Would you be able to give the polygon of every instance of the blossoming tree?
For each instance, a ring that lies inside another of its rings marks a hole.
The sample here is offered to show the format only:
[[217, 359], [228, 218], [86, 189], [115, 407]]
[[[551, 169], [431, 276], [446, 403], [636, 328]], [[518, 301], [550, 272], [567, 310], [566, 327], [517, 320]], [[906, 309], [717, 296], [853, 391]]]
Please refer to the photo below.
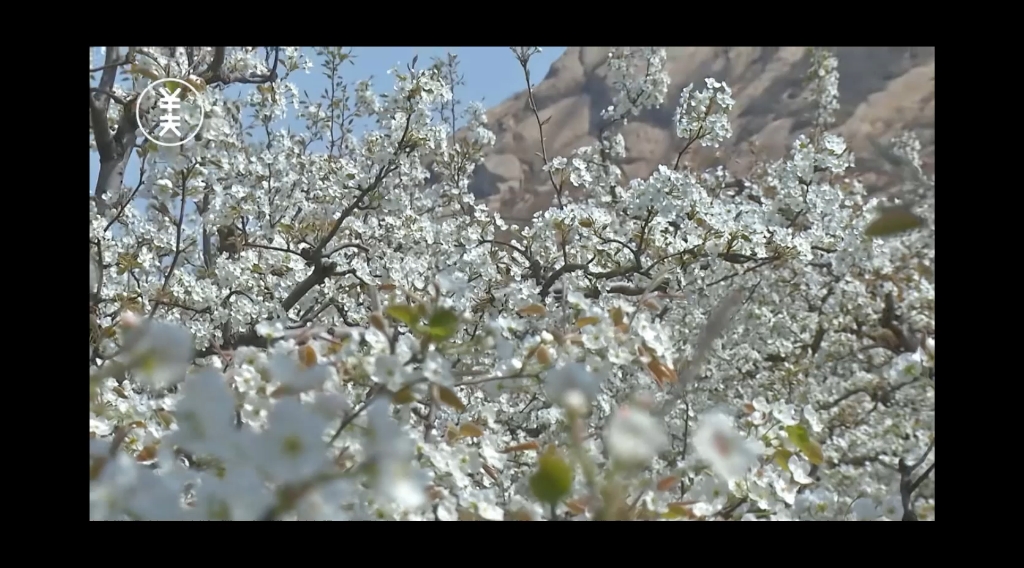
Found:
[[[911, 134], [894, 139], [886, 154], [907, 173], [905, 185], [883, 197], [869, 197], [849, 170], [854, 157], [842, 138], [829, 131], [838, 102], [836, 58], [813, 49], [808, 79], [815, 102], [815, 125], [782, 160], [758, 164], [747, 178], [735, 179], [726, 170], [688, 171], [679, 158], [644, 179], [626, 180], [617, 165], [627, 152], [618, 129], [641, 110], [664, 104], [669, 84], [662, 48], [616, 48], [610, 53], [608, 78], [616, 94], [596, 145], [551, 157], [543, 144], [545, 128], [529, 90], [554, 205], [523, 226], [510, 225], [478, 203], [467, 189], [474, 170], [494, 141], [481, 106], [457, 107], [453, 92], [460, 84], [456, 58], [394, 70], [385, 90], [343, 80], [348, 50], [317, 48], [315, 62], [298, 48], [107, 48], [90, 67], [90, 149], [99, 156], [99, 176], [90, 198], [90, 512], [92, 519], [715, 520], [913, 520], [934, 518], [934, 182], [920, 167], [919, 145]], [[136, 97], [152, 82], [166, 77], [187, 84], [206, 118], [198, 138], [177, 148], [149, 144], [136, 129]], [[680, 158], [693, 145], [716, 146], [730, 136], [731, 88], [711, 78], [683, 90], [674, 107]], [[325, 74], [330, 84], [321, 97], [300, 93], [288, 77], [313, 70]], [[532, 47], [514, 47], [529, 89]], [[306, 122], [298, 132], [282, 127], [289, 113]], [[138, 184], [124, 183], [128, 165], [138, 164]], [[362, 136], [352, 130], [356, 119], [376, 123]]]

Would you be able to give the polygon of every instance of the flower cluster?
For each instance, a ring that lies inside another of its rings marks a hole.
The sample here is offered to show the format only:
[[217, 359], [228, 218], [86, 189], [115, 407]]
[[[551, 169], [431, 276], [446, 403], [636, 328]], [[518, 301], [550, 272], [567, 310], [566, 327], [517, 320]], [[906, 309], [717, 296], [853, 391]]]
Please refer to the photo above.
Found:
[[[92, 519], [375, 520], [893, 520], [934, 518], [934, 191], [915, 196], [915, 225], [883, 231], [872, 220], [881, 198], [869, 197], [849, 170], [854, 160], [843, 138], [822, 129], [798, 138], [784, 159], [760, 164], [742, 181], [720, 168], [702, 172], [663, 165], [648, 177], [625, 182], [613, 162], [629, 151], [614, 133], [566, 157], [543, 157], [559, 200], [524, 226], [509, 224], [471, 196], [468, 181], [495, 139], [479, 104], [463, 109], [465, 129], [453, 133], [455, 59], [393, 70], [386, 93], [365, 80], [349, 87], [343, 76], [344, 49], [318, 48], [316, 58], [335, 88], [312, 100], [288, 80], [315, 64], [298, 48], [149, 48], [105, 49], [108, 64], [131, 59], [125, 90], [141, 92], [157, 72], [202, 84], [198, 103], [210, 114], [201, 139], [178, 148], [136, 146], [130, 135], [109, 147], [123, 116], [115, 91], [91, 97], [92, 143], [107, 152], [131, 151], [141, 179], [138, 189], [103, 175], [92, 194], [90, 220], [90, 514]], [[616, 102], [606, 119], [614, 122], [664, 101], [669, 86], [663, 49], [614, 50], [608, 71]], [[729, 137], [730, 87], [709, 77], [704, 90], [684, 89], [676, 111], [676, 131], [685, 144], [717, 145]], [[812, 60], [819, 108], [832, 109], [838, 79], [834, 57], [823, 55]], [[895, 150], [920, 169], [914, 138], [903, 137]], [[306, 130], [285, 129], [280, 119], [294, 114], [307, 122]], [[528, 77], [529, 58], [537, 48], [513, 48]], [[377, 125], [358, 137], [350, 126], [355, 118]], [[569, 181], [582, 192], [563, 196], [559, 182]]]
[[676, 135], [687, 141], [687, 146], [699, 140], [701, 145], [715, 147], [732, 136], [731, 126], [727, 116], [735, 103], [728, 86], [709, 77], [706, 81], [706, 89], [698, 92], [694, 91], [692, 83], [683, 89], [675, 115]]
[[668, 90], [670, 78], [665, 69], [667, 58], [664, 48], [652, 47], [625, 47], [614, 49], [609, 55], [607, 80], [614, 90], [613, 104], [602, 112], [602, 117], [612, 121], [638, 115], [642, 110], [660, 106], [664, 100]]

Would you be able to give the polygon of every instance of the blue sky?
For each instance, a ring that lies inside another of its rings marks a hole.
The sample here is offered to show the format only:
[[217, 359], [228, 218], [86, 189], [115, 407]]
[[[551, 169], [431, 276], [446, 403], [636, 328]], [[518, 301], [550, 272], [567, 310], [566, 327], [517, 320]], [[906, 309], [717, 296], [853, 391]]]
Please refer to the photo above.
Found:
[[[391, 89], [391, 79], [386, 72], [395, 65], [404, 66], [415, 56], [419, 56], [417, 67], [422, 68], [429, 64], [433, 57], [443, 57], [450, 52], [458, 55], [465, 84], [457, 89], [455, 97], [465, 104], [474, 101], [482, 102], [485, 108], [490, 108], [525, 88], [525, 80], [519, 65], [508, 47], [369, 47], [353, 49], [354, 65], [346, 65], [346, 76], [352, 83], [373, 76], [375, 90], [383, 92]], [[531, 59], [531, 71], [533, 82], [538, 83], [544, 78], [550, 66], [564, 51], [566, 47], [548, 47]], [[327, 81], [315, 66], [308, 75], [300, 72], [295, 73], [289, 78], [302, 90], [306, 90], [313, 96], [327, 86]], [[90, 158], [90, 192], [94, 186], [98, 169], [98, 156], [93, 152]], [[129, 166], [125, 182], [131, 185], [137, 181], [137, 166], [133, 161]], [[94, 66], [100, 66], [101, 59], [94, 55]], [[299, 121], [294, 121], [293, 128], [302, 126]]]

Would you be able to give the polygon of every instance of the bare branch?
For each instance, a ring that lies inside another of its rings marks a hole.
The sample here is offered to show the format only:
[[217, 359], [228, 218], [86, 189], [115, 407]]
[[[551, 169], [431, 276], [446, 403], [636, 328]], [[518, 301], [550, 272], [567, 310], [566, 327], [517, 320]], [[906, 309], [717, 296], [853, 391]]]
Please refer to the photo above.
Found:
[[[539, 111], [534, 96], [529, 67], [529, 59], [537, 50], [532, 51], [527, 48], [516, 48], [511, 48], [523, 70], [527, 86], [527, 91], [529, 104], [538, 126], [541, 150], [541, 157], [545, 166], [549, 165], [543, 128], [546, 121], [540, 118]], [[562, 187], [556, 182], [550, 169], [551, 168], [547, 168], [548, 177], [556, 196], [557, 205], [559, 209], [564, 208], [562, 193]]]
[[914, 471], [920, 467], [926, 460], [934, 448], [935, 444], [933, 437], [921, 458], [912, 464], [908, 464], [905, 460], [901, 458], [898, 463], [897, 470], [900, 475], [900, 490], [901, 500], [904, 511], [902, 521], [919, 521], [913, 506], [912, 494], [931, 473], [934, 469], [934, 462], [915, 480], [912, 475]]
[[[183, 174], [181, 184], [181, 189], [180, 204], [178, 216], [176, 223], [176, 233], [175, 248], [171, 263], [160, 288], [161, 292], [166, 290], [177, 266], [182, 252], [182, 241], [185, 209], [187, 204], [186, 193], [186, 186], [188, 174]], [[161, 304], [159, 302], [154, 304], [150, 312], [149, 317], [153, 317]]]
[[[124, 176], [124, 171], [135, 143], [136, 121], [134, 99], [123, 101], [123, 112], [114, 134], [111, 135], [107, 117], [112, 90], [119, 65], [115, 65], [119, 60], [117, 47], [107, 47], [107, 62], [98, 87], [89, 95], [90, 109], [90, 122], [100, 158], [100, 169], [93, 195], [99, 214], [105, 214], [109, 207], [104, 198], [106, 194], [120, 192]], [[134, 47], [128, 53], [134, 53]]]
[[214, 48], [214, 54], [210, 65], [198, 75], [209, 85], [219, 84], [223, 85], [238, 84], [263, 84], [276, 81], [278, 77], [277, 70], [280, 59], [280, 47], [274, 47], [274, 57], [268, 73], [264, 74], [245, 75], [235, 72], [227, 72], [224, 68], [226, 48], [222, 46]]

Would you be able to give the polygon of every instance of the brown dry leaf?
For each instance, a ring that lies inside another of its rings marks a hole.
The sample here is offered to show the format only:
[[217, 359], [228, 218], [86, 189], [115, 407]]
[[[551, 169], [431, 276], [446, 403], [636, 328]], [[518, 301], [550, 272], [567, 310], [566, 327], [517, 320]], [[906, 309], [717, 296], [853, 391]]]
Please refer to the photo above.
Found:
[[340, 353], [344, 345], [348, 338], [343, 338], [337, 341], [333, 341], [328, 343], [325, 348], [325, 355], [334, 355]]
[[388, 292], [395, 290], [397, 287], [395, 284], [391, 283], [383, 283], [378, 286], [379, 291]]
[[523, 360], [524, 364], [534, 357], [539, 346], [536, 346], [528, 350]]
[[526, 451], [536, 451], [540, 449], [540, 444], [535, 440], [531, 440], [526, 442], [507, 447], [501, 450], [501, 453], [505, 454]]
[[404, 405], [413, 402], [415, 398], [411, 387], [407, 386], [399, 390], [392, 394], [392, 402], [397, 405]]
[[905, 205], [898, 206], [883, 208], [864, 231], [865, 235], [871, 237], [883, 237], [905, 232], [925, 225], [924, 219], [912, 212], [909, 206]]
[[304, 367], [309, 368], [315, 366], [317, 363], [317, 354], [312, 345], [306, 344], [299, 348], [298, 353], [300, 362]]
[[485, 462], [482, 462], [482, 469], [488, 477], [490, 477], [496, 484], [499, 480], [497, 470], [492, 466]]
[[577, 328], [580, 329], [589, 325], [594, 325], [600, 322], [600, 318], [595, 316], [585, 316], [587, 317], [582, 317], [577, 320], [576, 325]]
[[536, 350], [535, 354], [537, 358], [538, 362], [545, 366], [549, 366], [552, 362], [552, 358], [549, 350], [544, 345], [540, 345]]
[[617, 331], [624, 333], [628, 332], [629, 327], [628, 324], [624, 323], [620, 323], [614, 326]]
[[370, 325], [379, 331], [386, 334], [387, 332], [387, 326], [386, 322], [381, 313], [377, 312], [371, 312], [368, 318]]
[[448, 423], [446, 427], [445, 437], [448, 442], [453, 442], [460, 437], [458, 430], [453, 423]]
[[483, 429], [479, 426], [473, 423], [464, 423], [459, 426], [458, 434], [462, 437], [480, 437], [484, 435]]
[[540, 304], [532, 304], [521, 308], [516, 312], [521, 316], [541, 316], [547, 313], [546, 307]]
[[583, 336], [577, 333], [568, 335], [564, 339], [569, 343], [573, 345], [582, 346], [583, 344]]
[[207, 87], [206, 83], [201, 77], [191, 76], [187, 78], [186, 77], [185, 82], [192, 86], [197, 92], [201, 93], [205, 91]]
[[464, 411], [466, 407], [454, 391], [446, 387], [441, 386], [437, 387], [438, 397], [442, 403], [459, 411]]
[[587, 504], [585, 498], [580, 498], [573, 500], [569, 500], [564, 503], [567, 508], [571, 512], [575, 515], [579, 515], [585, 513], [587, 509]]
[[156, 458], [158, 449], [156, 445], [151, 444], [143, 447], [140, 451], [136, 456], [136, 460], [140, 462], [150, 461]]
[[434, 502], [444, 497], [444, 491], [440, 488], [432, 485], [427, 488], [426, 493], [430, 501]]
[[651, 299], [646, 299], [642, 302], [642, 306], [647, 308], [653, 311], [659, 311], [663, 308], [655, 300]]
[[128, 399], [128, 397], [125, 391], [119, 386], [115, 386], [111, 389], [119, 398], [124, 399]]
[[614, 307], [608, 312], [612, 320], [614, 325], [617, 327], [624, 324], [625, 320], [624, 311], [619, 307]]
[[298, 391], [289, 385], [282, 385], [274, 390], [270, 395], [270, 398], [274, 399], [278, 399], [293, 395], [299, 394]]
[[656, 486], [659, 491], [666, 491], [676, 486], [679, 482], [681, 478], [674, 476], [668, 476], [658, 481]]
[[660, 369], [666, 382], [673, 383], [678, 382], [678, 377], [674, 369], [662, 363], [660, 365]]
[[457, 516], [459, 521], [475, 521], [480, 520], [480, 517], [475, 513], [467, 509], [459, 507], [461, 508], [457, 508]]
[[744, 403], [743, 408], [744, 412], [748, 414], [753, 414], [756, 410], [752, 403]]
[[533, 521], [533, 520], [529, 513], [522, 509], [518, 509], [508, 513], [507, 518], [512, 521]]
[[130, 73], [134, 75], [141, 75], [146, 77], [152, 80], [158, 80], [162, 78], [158, 73], [144, 66], [137, 64], [132, 63], [130, 67]]
[[161, 423], [166, 427], [170, 427], [175, 421], [174, 417], [170, 412], [161, 409], [156, 411], [156, 414]]
[[675, 372], [655, 358], [653, 358], [647, 365], [647, 367], [652, 374], [659, 387], [663, 387], [667, 383], [671, 384], [677, 382], [677, 377]]

